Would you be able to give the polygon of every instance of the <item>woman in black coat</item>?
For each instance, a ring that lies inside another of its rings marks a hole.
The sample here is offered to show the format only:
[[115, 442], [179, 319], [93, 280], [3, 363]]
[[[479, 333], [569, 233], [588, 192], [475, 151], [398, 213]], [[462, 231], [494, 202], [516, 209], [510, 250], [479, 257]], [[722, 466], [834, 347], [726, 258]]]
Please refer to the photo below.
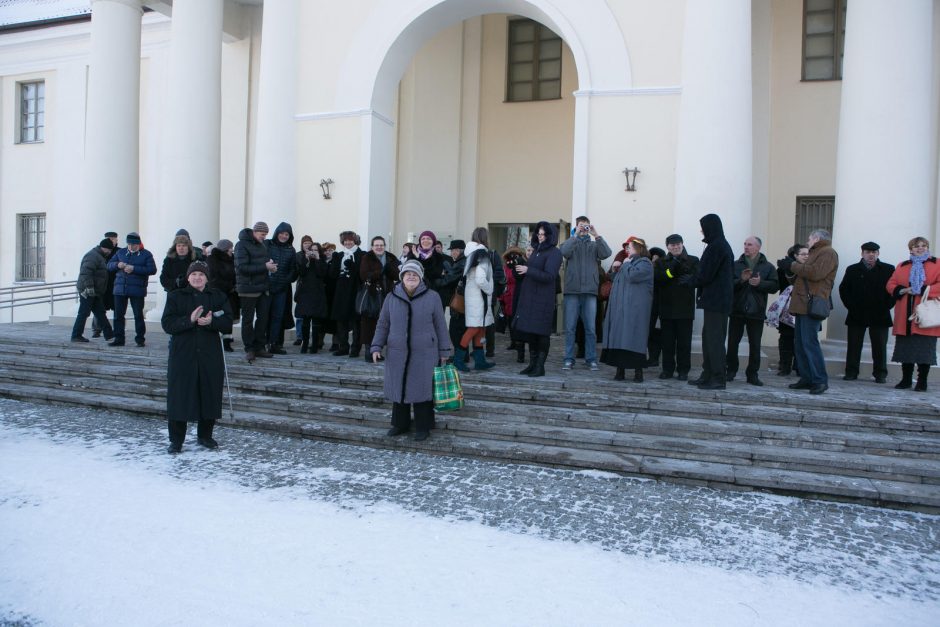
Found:
[[519, 373], [534, 377], [545, 376], [544, 366], [550, 346], [550, 335], [552, 331], [556, 301], [556, 286], [562, 262], [562, 255], [557, 246], [557, 231], [553, 225], [545, 221], [540, 221], [533, 235], [531, 242], [533, 251], [529, 257], [526, 265], [518, 265], [513, 269], [518, 277], [525, 277], [519, 289], [518, 306], [514, 316], [513, 325], [521, 340], [529, 343], [531, 360], [529, 366]]
[[317, 353], [319, 349], [318, 330], [329, 314], [326, 290], [326, 280], [329, 273], [329, 268], [322, 253], [320, 244], [305, 235], [301, 242], [301, 251], [297, 253], [297, 263], [299, 274], [294, 299], [296, 304], [294, 316], [301, 319], [301, 353]]
[[[330, 317], [336, 324], [335, 336], [339, 348], [331, 354], [339, 356], [359, 357], [359, 317], [355, 311], [355, 301], [360, 281], [359, 276], [361, 260], [364, 254], [356, 243], [358, 237], [353, 231], [345, 231], [340, 234], [341, 247], [333, 254], [330, 263], [330, 277], [335, 285], [332, 299]], [[352, 343], [348, 337], [352, 330]]]
[[[227, 295], [233, 315], [233, 322], [238, 323], [240, 315], [240, 304], [238, 295], [235, 288], [236, 284], [236, 278], [233, 253], [234, 243], [226, 239], [221, 239], [212, 249], [207, 259], [209, 274], [208, 286]], [[232, 343], [233, 339], [230, 333], [223, 335], [224, 348], [228, 352], [233, 352]]]
[[169, 292], [186, 287], [186, 276], [189, 265], [197, 259], [196, 254], [189, 237], [185, 235], [177, 235], [174, 240], [164, 259], [160, 276], [160, 282], [165, 291]]
[[197, 443], [213, 450], [219, 444], [211, 437], [215, 422], [221, 417], [222, 398], [225, 369], [220, 334], [232, 333], [232, 315], [227, 295], [207, 286], [208, 265], [198, 260], [190, 265], [186, 274], [187, 286], [169, 293], [161, 322], [163, 330], [170, 335], [167, 377], [167, 414], [170, 445], [167, 451], [172, 454], [181, 452], [187, 429], [187, 422], [197, 422]]
[[360, 340], [365, 349], [365, 359], [369, 364], [373, 361], [370, 349], [375, 332], [378, 316], [385, 298], [392, 290], [398, 281], [399, 265], [398, 259], [386, 251], [386, 240], [380, 236], [375, 236], [371, 242], [371, 250], [363, 256], [360, 266], [360, 279], [379, 304], [379, 308], [374, 317], [364, 314], [360, 315], [361, 325]]

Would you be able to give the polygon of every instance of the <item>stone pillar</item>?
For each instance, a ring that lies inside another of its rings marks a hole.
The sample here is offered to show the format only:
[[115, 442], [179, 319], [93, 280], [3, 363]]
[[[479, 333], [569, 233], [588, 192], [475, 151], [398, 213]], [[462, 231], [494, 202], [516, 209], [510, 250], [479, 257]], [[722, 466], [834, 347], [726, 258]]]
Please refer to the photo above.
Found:
[[122, 239], [129, 232], [138, 229], [139, 181], [139, 117], [141, 26], [142, 7], [139, 0], [92, 0], [91, 41], [85, 145], [87, 219], [75, 221], [76, 233], [84, 242], [98, 242], [105, 231], [116, 230]]
[[255, 151], [251, 203], [251, 221], [262, 220], [278, 222], [285, 220], [293, 224], [296, 218], [296, 178], [295, 129], [297, 69], [297, 26], [299, 15], [297, 0], [268, 0], [263, 7], [262, 38], [260, 61]]
[[936, 225], [936, 215], [931, 205], [937, 165], [932, 149], [934, 139], [928, 131], [933, 128], [932, 117], [937, 113], [931, 109], [933, 72], [932, 59], [933, 2], [929, 0], [909, 0], [899, 3], [886, 0], [852, 0], [847, 16], [838, 144], [834, 228], [834, 245], [840, 254], [842, 268], [859, 260], [861, 243], [872, 240], [880, 244], [882, 261], [895, 264], [908, 256], [907, 242], [916, 235], [930, 236]]
[[676, 172], [675, 232], [682, 234], [692, 251], [701, 251], [699, 218], [708, 213], [721, 215], [726, 235], [733, 249], [739, 252], [744, 239], [750, 234], [752, 209], [752, 165], [753, 157], [751, 45], [751, 0], [716, 0], [708, 2], [686, 2], [682, 59], [682, 91], [680, 104]]
[[146, 235], [154, 250], [168, 247], [177, 228], [187, 228], [196, 246], [205, 240], [217, 240], [219, 235], [221, 115], [221, 59], [223, 0], [177, 0], [173, 5], [171, 33], [167, 109], [167, 129], [161, 161], [162, 232]]

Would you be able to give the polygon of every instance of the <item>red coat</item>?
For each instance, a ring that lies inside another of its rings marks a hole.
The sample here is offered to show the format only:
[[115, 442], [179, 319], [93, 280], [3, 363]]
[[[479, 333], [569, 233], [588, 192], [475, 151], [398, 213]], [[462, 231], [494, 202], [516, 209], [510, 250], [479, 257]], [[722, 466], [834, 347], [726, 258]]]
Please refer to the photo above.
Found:
[[[898, 295], [899, 290], [910, 286], [910, 275], [912, 262], [908, 260], [897, 265], [893, 274], [886, 285], [887, 292], [897, 299], [894, 309], [894, 316], [893, 335], [909, 335], [913, 334], [940, 337], [940, 327], [922, 329], [909, 319], [916, 307], [921, 301], [921, 295]], [[924, 288], [930, 286], [930, 300], [940, 299], [940, 269], [936, 257], [931, 257], [924, 263], [925, 277]]]

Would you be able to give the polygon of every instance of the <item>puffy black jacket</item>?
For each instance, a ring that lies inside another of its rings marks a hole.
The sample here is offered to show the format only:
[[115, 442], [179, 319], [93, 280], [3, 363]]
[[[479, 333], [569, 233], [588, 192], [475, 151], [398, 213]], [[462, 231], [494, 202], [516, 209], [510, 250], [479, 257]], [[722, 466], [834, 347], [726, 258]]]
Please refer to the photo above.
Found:
[[270, 258], [267, 247], [264, 243], [254, 239], [252, 228], [246, 228], [240, 231], [234, 250], [234, 255], [236, 274], [236, 290], [240, 295], [247, 294], [258, 294], [267, 292], [269, 288], [267, 262]]
[[[269, 291], [273, 294], [280, 293], [288, 289], [298, 276], [298, 269], [296, 256], [297, 252], [292, 245], [294, 237], [290, 223], [281, 222], [275, 230], [272, 238], [264, 242], [267, 247], [269, 258], [277, 264], [277, 270], [269, 276]], [[282, 244], [278, 236], [285, 232], [289, 234], [288, 240]]]
[[715, 214], [707, 214], [700, 219], [703, 235], [703, 241], [707, 244], [700, 260], [698, 271], [688, 284], [699, 289], [697, 307], [703, 310], [731, 314], [733, 295], [733, 281], [732, 276], [734, 259], [732, 250], [725, 237], [720, 217]]

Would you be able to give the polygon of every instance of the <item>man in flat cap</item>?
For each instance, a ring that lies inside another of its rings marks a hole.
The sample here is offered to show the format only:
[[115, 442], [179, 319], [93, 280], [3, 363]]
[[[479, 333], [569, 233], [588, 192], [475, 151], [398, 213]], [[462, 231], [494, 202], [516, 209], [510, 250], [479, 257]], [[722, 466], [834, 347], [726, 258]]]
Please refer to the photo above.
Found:
[[158, 273], [152, 253], [143, 248], [139, 233], [131, 232], [126, 235], [127, 247], [119, 250], [108, 263], [108, 270], [116, 274], [113, 294], [114, 298], [114, 340], [108, 345], [116, 347], [125, 345], [125, 317], [128, 304], [131, 305], [135, 322], [135, 342], [138, 347], [145, 346], [146, 325], [143, 310], [148, 288], [149, 277]]
[[870, 339], [873, 367], [873, 376], [876, 383], [885, 383], [887, 374], [887, 356], [886, 347], [889, 331], [892, 325], [891, 310], [893, 306], [893, 299], [886, 289], [886, 284], [892, 275], [894, 267], [879, 260], [880, 246], [874, 242], [867, 242], [861, 245], [861, 261], [848, 267], [839, 286], [840, 297], [848, 312], [845, 322], [847, 326], [847, 348], [844, 380], [852, 381], [858, 378], [862, 347], [866, 328]]

